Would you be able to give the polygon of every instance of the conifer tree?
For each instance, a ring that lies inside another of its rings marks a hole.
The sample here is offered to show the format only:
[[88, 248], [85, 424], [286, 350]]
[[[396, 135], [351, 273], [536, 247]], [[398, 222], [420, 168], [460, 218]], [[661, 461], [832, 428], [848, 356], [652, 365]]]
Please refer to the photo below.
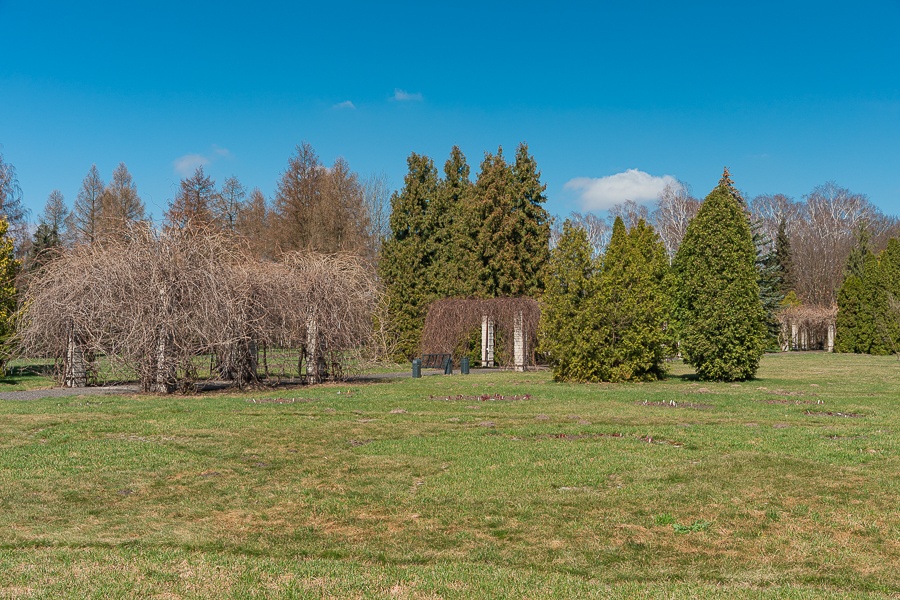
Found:
[[871, 341], [874, 334], [874, 320], [872, 310], [872, 284], [877, 278], [877, 259], [870, 249], [870, 238], [867, 228], [859, 227], [856, 233], [856, 242], [848, 257], [844, 271], [844, 279], [837, 295], [838, 312], [836, 322], [835, 352], [866, 353], [871, 350]]
[[438, 175], [432, 160], [426, 156], [412, 153], [407, 160], [408, 169], [402, 190], [391, 197], [390, 237], [383, 242], [381, 259], [378, 266], [379, 274], [385, 284], [387, 309], [392, 328], [396, 334], [398, 355], [410, 358], [417, 353], [427, 306], [435, 298], [433, 282], [428, 272], [432, 266], [435, 251], [428, 226], [428, 205], [438, 194]]
[[145, 220], [145, 208], [132, 177], [125, 163], [120, 163], [113, 172], [112, 180], [105, 189], [102, 196], [100, 213], [102, 217], [98, 233], [98, 238], [121, 238], [127, 235], [127, 231], [131, 225]]
[[191, 177], [184, 178], [180, 181], [179, 192], [171, 202], [165, 214], [166, 224], [171, 227], [182, 228], [191, 223], [195, 225], [208, 225], [212, 223], [213, 219], [212, 207], [218, 195], [214, 180], [204, 172], [203, 166], [199, 166]]
[[694, 367], [700, 377], [704, 379], [728, 381], [748, 379], [755, 374], [763, 353], [766, 333], [765, 314], [761, 301], [756, 268], [756, 252], [750, 227], [741, 199], [726, 168], [719, 183], [705, 199], [696, 216], [691, 222], [673, 263], [677, 288], [674, 307], [681, 349], [686, 362]]
[[544, 193], [546, 186], [540, 182], [540, 173], [525, 144], [521, 144], [517, 150], [516, 161], [512, 166], [507, 163], [500, 148], [496, 154], [486, 153], [473, 191], [474, 197], [472, 205], [470, 227], [474, 235], [472, 262], [475, 268], [475, 293], [485, 297], [520, 296], [539, 296], [543, 288], [542, 272], [549, 253], [550, 217], [542, 205], [546, 200]]
[[439, 183], [437, 193], [433, 202], [429, 203], [427, 210], [429, 225], [428, 230], [433, 232], [433, 238], [430, 243], [435, 247], [434, 266], [430, 271], [435, 279], [435, 293], [441, 297], [462, 296], [474, 294], [470, 270], [472, 245], [468, 233], [467, 210], [472, 201], [472, 183], [470, 179], [470, 168], [463, 153], [458, 146], [454, 146], [444, 166], [444, 177]]
[[566, 219], [563, 225], [561, 236], [550, 254], [546, 272], [546, 288], [541, 300], [541, 318], [539, 331], [540, 351], [545, 354], [553, 370], [554, 379], [558, 381], [571, 380], [587, 380], [591, 378], [591, 366], [595, 360], [596, 350], [592, 340], [591, 305], [596, 289], [595, 274], [596, 266], [585, 230]]
[[84, 243], [91, 244], [96, 241], [102, 227], [101, 222], [102, 218], [101, 213], [105, 185], [96, 166], [92, 165], [82, 184], [75, 201], [73, 213], [73, 235], [75, 243]]
[[592, 312], [599, 325], [597, 379], [603, 381], [653, 380], [665, 373], [665, 327], [668, 303], [668, 261], [665, 247], [652, 227], [641, 219], [627, 233], [623, 220], [618, 216], [614, 222], [612, 236], [606, 253], [602, 259], [595, 302]]
[[775, 241], [775, 260], [778, 266], [780, 281], [780, 292], [782, 297], [793, 291], [795, 283], [793, 259], [789, 235], [787, 235], [785, 219], [781, 217], [779, 224]]
[[5, 372], [5, 366], [11, 354], [9, 339], [13, 331], [13, 316], [16, 310], [17, 302], [17, 294], [15, 284], [21, 265], [20, 261], [16, 260], [14, 256], [14, 245], [9, 233], [9, 226], [6, 220], [0, 216], [0, 372]]

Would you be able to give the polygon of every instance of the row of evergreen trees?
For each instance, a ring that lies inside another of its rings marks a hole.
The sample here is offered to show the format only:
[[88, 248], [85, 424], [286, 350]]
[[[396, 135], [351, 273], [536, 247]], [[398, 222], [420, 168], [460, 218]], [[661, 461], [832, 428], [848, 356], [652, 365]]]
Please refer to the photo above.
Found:
[[465, 157], [458, 147], [453, 148], [440, 176], [431, 158], [414, 153], [410, 155], [403, 188], [391, 198], [390, 235], [384, 242], [378, 268], [381, 279], [385, 282], [388, 319], [396, 335], [398, 356], [412, 357], [417, 353], [427, 306], [435, 300], [455, 296], [487, 298], [518, 296], [540, 296], [543, 290], [543, 271], [549, 256], [550, 216], [542, 205], [547, 201], [537, 165], [524, 143], [517, 148], [514, 162], [507, 162], [502, 150], [486, 154], [474, 183]]
[[585, 231], [566, 222], [558, 244], [551, 254], [544, 297], [541, 328], [541, 346], [550, 361], [556, 380], [615, 381], [656, 379], [665, 372], [664, 359], [680, 352], [702, 378], [727, 381], [751, 378], [756, 371], [767, 340], [767, 317], [760, 291], [760, 279], [766, 280], [758, 263], [759, 254], [743, 204], [726, 171], [718, 186], [711, 192], [692, 221], [670, 267], [664, 245], [651, 226], [641, 220], [627, 232], [622, 219], [616, 218], [610, 243], [602, 256], [594, 260]]
[[893, 238], [882, 252], [876, 255], [869, 249], [869, 236], [864, 228], [858, 232], [858, 242], [849, 257], [843, 283], [839, 291], [835, 346], [835, 351], [875, 354], [900, 353], [900, 240]]

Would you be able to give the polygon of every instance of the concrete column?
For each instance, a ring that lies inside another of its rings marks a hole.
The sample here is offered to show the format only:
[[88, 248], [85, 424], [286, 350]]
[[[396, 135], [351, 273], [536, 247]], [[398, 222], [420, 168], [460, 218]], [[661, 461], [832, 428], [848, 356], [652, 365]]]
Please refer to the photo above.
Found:
[[87, 377], [83, 351], [81, 347], [77, 344], [74, 333], [74, 328], [70, 326], [67, 342], [67, 348], [64, 369], [64, 385], [67, 387], [83, 387], [87, 385]]
[[494, 367], [494, 320], [486, 315], [483, 315], [482, 322], [481, 349], [481, 362], [483, 367]]
[[523, 319], [523, 313], [519, 311], [515, 314], [514, 321], [514, 369], [519, 372], [525, 371], [526, 361], [526, 343]]
[[796, 323], [792, 321], [791, 324], [791, 349], [795, 350], [799, 349], [799, 336], [798, 327]]
[[826, 348], [825, 348], [827, 352], [834, 352], [834, 343], [835, 339], [836, 327], [834, 322], [829, 322], [827, 329], [827, 335]]

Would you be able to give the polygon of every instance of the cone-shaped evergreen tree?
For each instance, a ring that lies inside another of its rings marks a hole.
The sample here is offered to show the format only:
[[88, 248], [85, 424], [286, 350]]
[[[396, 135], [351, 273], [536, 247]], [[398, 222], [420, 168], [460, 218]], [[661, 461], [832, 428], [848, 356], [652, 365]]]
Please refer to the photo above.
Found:
[[587, 365], [592, 364], [595, 351], [590, 339], [593, 328], [591, 322], [591, 301], [597, 284], [593, 280], [596, 267], [591, 256], [592, 251], [584, 229], [574, 225], [567, 219], [563, 225], [562, 234], [555, 248], [551, 251], [546, 273], [546, 289], [541, 301], [540, 350], [547, 358], [552, 367], [555, 381], [589, 379]]
[[765, 314], [760, 298], [756, 266], [756, 252], [749, 223], [743, 209], [741, 198], [725, 169], [722, 179], [706, 198], [689, 226], [673, 262], [677, 289], [674, 307], [681, 349], [686, 362], [694, 367], [702, 379], [729, 381], [748, 379], [756, 373], [763, 352], [766, 334]]
[[836, 319], [836, 331], [835, 348], [836, 352], [867, 353], [871, 351], [875, 329], [874, 316], [872, 311], [873, 295], [873, 287], [877, 280], [878, 260], [870, 250], [868, 229], [860, 227], [856, 234], [856, 243], [849, 254], [844, 272], [844, 279], [838, 293], [838, 313]]
[[591, 249], [585, 230], [566, 221], [558, 245], [551, 253], [543, 301], [541, 330], [542, 350], [549, 356], [555, 380], [596, 381], [654, 380], [664, 373], [665, 346], [664, 341], [668, 302], [668, 258], [663, 244], [653, 229], [642, 220], [628, 233], [621, 218], [616, 218], [606, 254], [596, 266], [591, 259]]
[[612, 236], [606, 253], [603, 257], [593, 317], [600, 321], [600, 359], [598, 363], [598, 379], [604, 381], [650, 380], [658, 378], [665, 372], [664, 325], [667, 319], [668, 295], [667, 291], [668, 261], [664, 245], [652, 227], [641, 220], [626, 234], [623, 220], [618, 216], [614, 223]]

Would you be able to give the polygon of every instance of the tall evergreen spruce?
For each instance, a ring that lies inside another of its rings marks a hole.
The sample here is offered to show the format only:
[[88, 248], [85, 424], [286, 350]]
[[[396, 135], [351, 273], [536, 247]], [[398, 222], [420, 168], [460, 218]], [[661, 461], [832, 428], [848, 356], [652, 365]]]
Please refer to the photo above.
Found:
[[686, 362], [694, 367], [702, 379], [729, 381], [748, 379], [755, 374], [764, 350], [766, 334], [765, 312], [761, 303], [756, 266], [756, 252], [750, 227], [740, 195], [735, 188], [726, 169], [718, 185], [706, 198], [695, 217], [690, 223], [674, 261], [677, 289], [674, 307], [681, 349]]
[[474, 294], [469, 265], [471, 264], [471, 245], [465, 238], [467, 208], [472, 199], [472, 183], [470, 179], [470, 168], [463, 153], [458, 147], [454, 145], [444, 167], [444, 178], [440, 181], [435, 201], [429, 205], [427, 212], [433, 233], [433, 244], [435, 248], [435, 266], [430, 272], [435, 284], [435, 293], [440, 297], [464, 296]]
[[428, 205], [438, 196], [438, 175], [432, 160], [426, 156], [412, 153], [407, 160], [408, 170], [402, 190], [391, 197], [390, 236], [384, 242], [378, 268], [380, 276], [385, 283], [387, 308], [391, 326], [397, 336], [397, 351], [399, 355], [409, 358], [417, 354], [427, 305], [436, 298], [429, 272], [433, 265], [433, 259], [436, 251], [429, 227]]
[[500, 148], [496, 154], [486, 153], [474, 188], [468, 227], [472, 236], [471, 258], [474, 269], [474, 295], [489, 297], [537, 296], [543, 291], [542, 275], [549, 253], [550, 217], [543, 205], [546, 200], [544, 193], [546, 186], [540, 182], [540, 173], [526, 146], [522, 144], [518, 147], [515, 164], [510, 165], [506, 161]]

